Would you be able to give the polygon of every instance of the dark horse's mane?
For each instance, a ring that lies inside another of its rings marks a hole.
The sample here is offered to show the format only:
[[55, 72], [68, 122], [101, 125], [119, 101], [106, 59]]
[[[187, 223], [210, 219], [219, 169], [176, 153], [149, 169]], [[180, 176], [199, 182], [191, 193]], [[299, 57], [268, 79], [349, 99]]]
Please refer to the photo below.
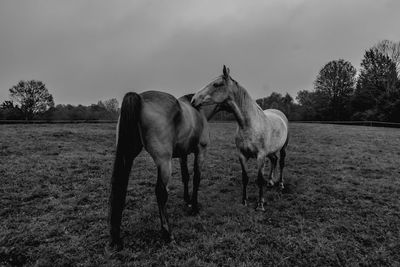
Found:
[[191, 94], [187, 94], [179, 98], [181, 100], [185, 101], [190, 102], [192, 98], [194, 95], [192, 92]]

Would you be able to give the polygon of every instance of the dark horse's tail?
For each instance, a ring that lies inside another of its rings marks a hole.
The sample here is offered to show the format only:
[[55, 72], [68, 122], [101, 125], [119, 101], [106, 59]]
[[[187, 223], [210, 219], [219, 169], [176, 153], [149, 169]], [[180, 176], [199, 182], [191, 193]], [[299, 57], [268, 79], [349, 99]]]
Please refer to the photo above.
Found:
[[119, 127], [117, 135], [118, 136], [117, 147], [117, 158], [119, 153], [128, 154], [133, 153], [137, 150], [142, 148], [142, 144], [141, 142], [138, 123], [141, 111], [141, 96], [134, 92], [128, 92], [124, 97], [122, 102], [119, 120]]
[[109, 218], [108, 216], [110, 231], [110, 245], [117, 249], [122, 247], [122, 243], [120, 237], [120, 227], [123, 207], [125, 204], [125, 200], [129, 176], [133, 161], [133, 160], [140, 152], [143, 146], [140, 135], [140, 131], [138, 122], [140, 117], [142, 101], [140, 95], [133, 92], [129, 92], [124, 97], [122, 102], [119, 120], [119, 126], [117, 132], [117, 144], [116, 153], [111, 181], [111, 192], [109, 200]]

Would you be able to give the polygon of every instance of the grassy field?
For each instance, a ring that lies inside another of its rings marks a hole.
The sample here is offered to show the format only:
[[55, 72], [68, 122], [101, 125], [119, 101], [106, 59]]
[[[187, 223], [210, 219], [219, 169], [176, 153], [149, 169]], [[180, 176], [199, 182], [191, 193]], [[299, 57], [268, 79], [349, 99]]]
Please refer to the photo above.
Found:
[[124, 250], [110, 258], [105, 258], [103, 252], [108, 237], [106, 217], [109, 185], [114, 149], [114, 124], [22, 125], [0, 125], [0, 265], [125, 265], [236, 266], [285, 266], [292, 265], [315, 266], [329, 265], [400, 266], [400, 129], [378, 128], [358, 126], [291, 124], [291, 141], [288, 148], [285, 191], [281, 194], [272, 189], [266, 190], [266, 213], [254, 211], [257, 197], [255, 160], [250, 162], [249, 207], [241, 206], [241, 173], [234, 144], [235, 124], [216, 124], [212, 125], [212, 142], [205, 165], [199, 193], [201, 208], [199, 216], [190, 216], [184, 206], [178, 161], [174, 160], [172, 182], [168, 204], [170, 220], [177, 242], [175, 246], [164, 244], [159, 234], [159, 218], [154, 192], [156, 173], [152, 159], [144, 152], [136, 159], [130, 180], [126, 208], [123, 215], [122, 232], [125, 246]]

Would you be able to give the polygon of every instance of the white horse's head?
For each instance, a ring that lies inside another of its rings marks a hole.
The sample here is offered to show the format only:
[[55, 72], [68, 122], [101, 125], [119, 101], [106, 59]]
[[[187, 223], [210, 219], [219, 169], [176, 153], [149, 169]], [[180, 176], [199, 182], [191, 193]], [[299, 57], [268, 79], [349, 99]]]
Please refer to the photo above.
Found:
[[231, 87], [234, 82], [229, 75], [230, 71], [224, 64], [223, 69], [223, 74], [211, 82], [202, 89], [197, 92], [193, 97], [191, 101], [191, 104], [196, 107], [203, 105], [222, 104], [226, 103], [228, 101], [233, 99], [233, 93]]

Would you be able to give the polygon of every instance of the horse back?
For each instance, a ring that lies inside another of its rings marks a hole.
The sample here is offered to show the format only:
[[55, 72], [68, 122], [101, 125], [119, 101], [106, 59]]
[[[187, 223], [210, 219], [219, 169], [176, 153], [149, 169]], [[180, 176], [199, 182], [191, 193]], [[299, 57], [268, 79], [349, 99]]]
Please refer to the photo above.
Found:
[[176, 130], [180, 122], [182, 113], [180, 104], [176, 98], [168, 93], [156, 91], [147, 91], [140, 94], [142, 101], [142, 106], [140, 122], [141, 136], [142, 141], [147, 151], [153, 156], [161, 157], [163, 155], [169, 157], [172, 153], [176, 136]]
[[287, 126], [288, 124], [288, 120], [286, 116], [282, 111], [275, 109], [267, 109], [265, 110], [264, 111], [264, 115], [265, 113], [268, 117], [268, 114], [273, 113], [279, 116], [286, 124]]
[[141, 94], [142, 102], [141, 122], [140, 123], [142, 141], [146, 149], [149, 153], [157, 158], [161, 155], [178, 156], [182, 154], [193, 152], [193, 146], [198, 143], [202, 136], [204, 123], [200, 112], [199, 112], [190, 105], [189, 101], [177, 99], [168, 93], [156, 91], [148, 91]]
[[[147, 91], [140, 94], [142, 99], [142, 116], [141, 125], [143, 126], [154, 127], [162, 129], [167, 125], [170, 125], [173, 129], [179, 121], [181, 112], [181, 108], [177, 99], [173, 96], [169, 94], [164, 92], [154, 91]], [[168, 127], [163, 129], [166, 130], [170, 128]]]
[[209, 136], [208, 125], [204, 114], [191, 106], [189, 101], [178, 99], [182, 110], [182, 114], [178, 129], [177, 138], [177, 142], [179, 147], [185, 152], [193, 152], [197, 147], [198, 142], [205, 147], [209, 142]]
[[287, 143], [289, 131], [288, 120], [284, 113], [279, 110], [275, 109], [268, 109], [264, 111], [266, 122], [266, 126], [267, 126], [264, 130], [266, 134], [270, 148], [269, 150], [273, 151], [278, 150], [283, 147]]

